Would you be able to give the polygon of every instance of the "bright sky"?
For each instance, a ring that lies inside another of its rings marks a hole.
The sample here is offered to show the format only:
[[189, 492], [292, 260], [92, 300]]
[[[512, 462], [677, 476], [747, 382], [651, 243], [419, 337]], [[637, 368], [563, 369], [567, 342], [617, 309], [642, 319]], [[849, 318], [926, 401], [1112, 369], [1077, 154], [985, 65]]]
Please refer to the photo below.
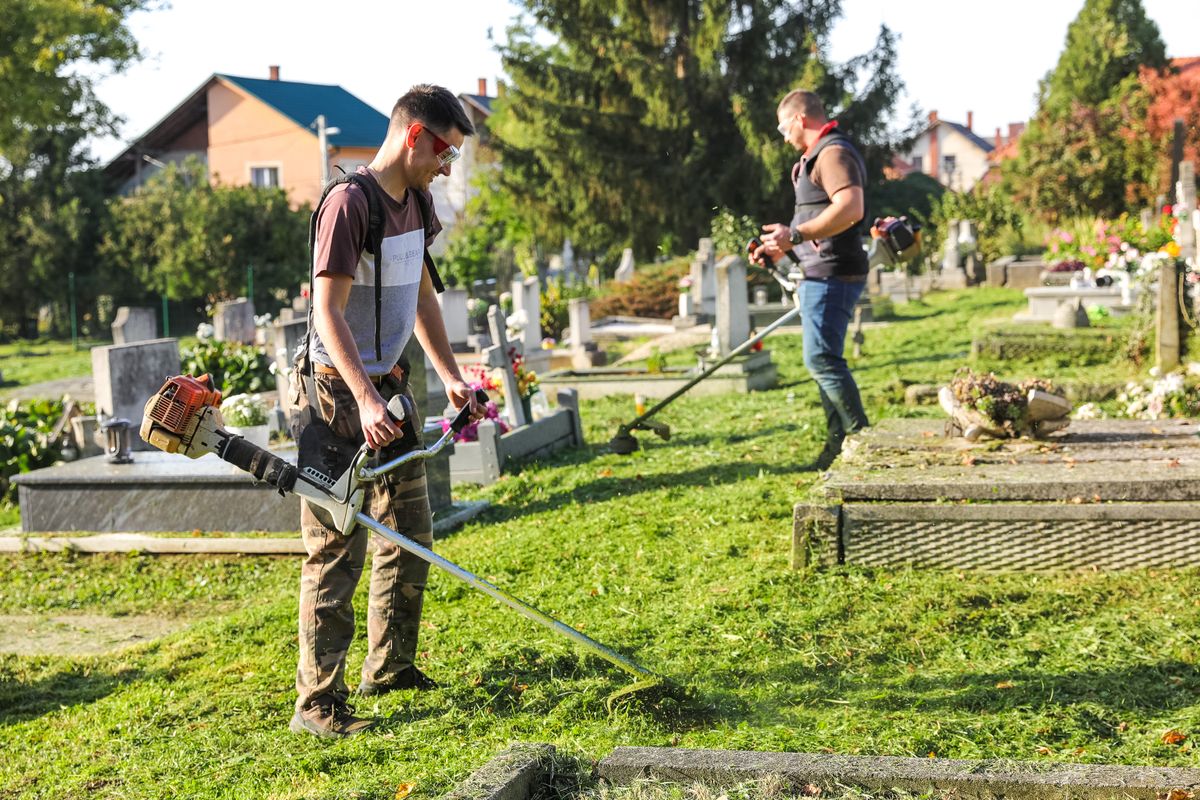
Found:
[[[338, 84], [386, 114], [399, 94], [416, 82], [442, 83], [456, 93], [476, 91], [478, 77], [486, 77], [492, 95], [501, 64], [488, 31], [501, 40], [516, 9], [506, 0], [419, 0], [339, 0], [335, 3], [306, 0], [173, 0], [170, 8], [136, 14], [130, 24], [148, 57], [125, 73], [104, 78], [98, 87], [99, 98], [126, 119], [120, 138], [95, 141], [92, 151], [103, 161], [117, 155], [125, 142], [145, 132], [214, 72], [266, 79], [269, 65], [278, 64], [284, 80]], [[942, 118], [965, 123], [967, 110], [973, 110], [975, 131], [985, 136], [1032, 115], [1037, 82], [1054, 64], [1064, 44], [1067, 26], [1082, 6], [1082, 0], [1013, 0], [989, 6], [960, 0], [843, 0], [843, 16], [833, 31], [830, 56], [839, 62], [871, 48], [882, 22], [899, 34], [899, 68], [908, 90], [900, 108], [906, 110], [915, 101], [925, 111], [936, 109]], [[1148, 14], [1158, 24], [1170, 56], [1200, 56], [1200, 4], [1191, 0], [1142, 0]]]

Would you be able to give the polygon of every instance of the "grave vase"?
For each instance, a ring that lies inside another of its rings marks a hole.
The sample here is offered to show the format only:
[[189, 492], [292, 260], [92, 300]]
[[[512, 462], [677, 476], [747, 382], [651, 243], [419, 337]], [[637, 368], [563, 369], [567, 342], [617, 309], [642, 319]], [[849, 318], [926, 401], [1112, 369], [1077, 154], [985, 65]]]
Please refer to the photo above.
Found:
[[242, 436], [249, 443], [264, 449], [268, 449], [269, 439], [269, 427], [266, 423], [261, 425], [245, 426], [226, 426], [226, 430], [231, 433]]

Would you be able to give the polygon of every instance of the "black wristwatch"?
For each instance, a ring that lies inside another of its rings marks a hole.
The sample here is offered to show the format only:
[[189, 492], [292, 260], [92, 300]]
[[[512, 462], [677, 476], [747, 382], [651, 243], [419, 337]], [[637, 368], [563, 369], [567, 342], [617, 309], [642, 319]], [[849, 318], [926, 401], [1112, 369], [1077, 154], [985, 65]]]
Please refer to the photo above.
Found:
[[805, 239], [798, 228], [790, 228], [790, 238], [789, 236], [790, 243], [794, 246], [801, 244]]

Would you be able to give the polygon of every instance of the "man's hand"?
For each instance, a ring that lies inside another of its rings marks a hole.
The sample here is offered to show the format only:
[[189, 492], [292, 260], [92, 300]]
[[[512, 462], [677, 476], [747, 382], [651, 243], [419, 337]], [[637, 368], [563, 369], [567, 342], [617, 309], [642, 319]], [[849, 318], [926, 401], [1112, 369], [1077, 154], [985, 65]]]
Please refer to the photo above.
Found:
[[792, 249], [791, 239], [791, 229], [789, 225], [781, 223], [772, 223], [763, 226], [761, 238], [764, 244], [763, 250], [770, 256], [772, 261], [777, 261], [786, 252]]
[[[381, 450], [402, 435], [401, 427], [392, 419], [384, 401], [376, 389], [372, 385], [369, 392], [366, 396], [357, 399], [359, 410], [361, 428], [368, 447], [374, 450]], [[409, 424], [415, 424], [410, 419]]]
[[483, 419], [486, 410], [484, 406], [477, 401], [474, 390], [465, 382], [460, 379], [447, 382], [446, 387], [447, 396], [454, 408], [460, 410], [465, 406], [470, 406], [470, 421], [475, 422]]

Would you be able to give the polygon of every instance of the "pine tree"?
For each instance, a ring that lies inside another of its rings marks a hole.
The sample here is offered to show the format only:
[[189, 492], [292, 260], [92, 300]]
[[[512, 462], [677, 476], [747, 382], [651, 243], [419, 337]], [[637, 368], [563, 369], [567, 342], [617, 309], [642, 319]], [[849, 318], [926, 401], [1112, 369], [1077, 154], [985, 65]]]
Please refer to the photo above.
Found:
[[623, 247], [632, 246], [639, 257], [689, 250], [707, 232], [716, 207], [765, 219], [785, 219], [791, 212], [784, 179], [795, 154], [780, 141], [774, 109], [785, 92], [803, 83], [818, 92], [854, 136], [867, 145], [874, 164], [882, 164], [900, 81], [894, 74], [895, 37], [884, 28], [875, 51], [846, 65], [828, 65], [822, 47], [840, 10], [840, 0], [677, 0], [669, 3], [658, 0], [527, 0], [528, 19], [512, 28], [500, 53], [512, 84], [489, 123], [500, 158], [499, 190], [510, 195], [524, 216], [531, 235], [542, 245], [555, 247], [568, 235], [582, 256], [613, 263]]

